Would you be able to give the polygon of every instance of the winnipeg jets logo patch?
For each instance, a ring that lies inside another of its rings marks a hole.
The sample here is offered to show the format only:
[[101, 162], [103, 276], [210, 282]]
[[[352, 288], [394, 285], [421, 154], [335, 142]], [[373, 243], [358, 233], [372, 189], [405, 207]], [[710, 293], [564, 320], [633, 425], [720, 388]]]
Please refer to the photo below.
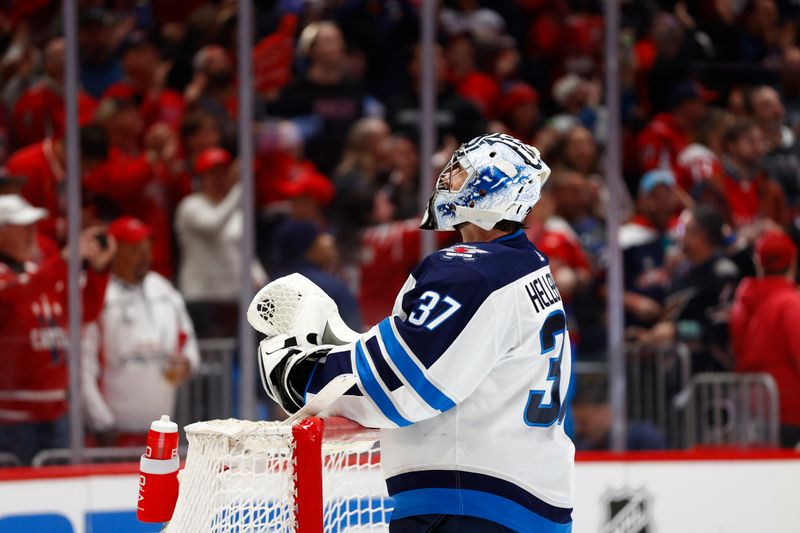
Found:
[[452, 246], [443, 250], [443, 258], [447, 260], [459, 259], [465, 261], [476, 261], [476, 256], [484, 254], [489, 254], [490, 252], [483, 250], [471, 245], [461, 244], [459, 245]]

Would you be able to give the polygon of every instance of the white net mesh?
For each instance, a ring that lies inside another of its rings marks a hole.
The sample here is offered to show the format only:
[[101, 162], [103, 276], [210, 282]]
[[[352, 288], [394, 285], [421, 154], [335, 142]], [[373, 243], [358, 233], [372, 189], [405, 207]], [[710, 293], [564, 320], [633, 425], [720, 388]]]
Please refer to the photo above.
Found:
[[[291, 426], [273, 422], [253, 422], [233, 420], [196, 423], [186, 428], [189, 450], [185, 467], [180, 474], [180, 494], [172, 520], [164, 530], [168, 533], [250, 533], [295, 531], [298, 521], [294, 499], [298, 489], [304, 483], [315, 483], [314, 477], [295, 463], [311, 459], [301, 455], [294, 460], [293, 453], [296, 445]], [[353, 431], [352, 423], [347, 430], [332, 423], [327, 425], [322, 447], [323, 520], [325, 533], [345, 531], [387, 531], [391, 505], [380, 468], [380, 452], [376, 431]]]
[[392, 507], [380, 467], [380, 454], [379, 441], [374, 440], [343, 440], [323, 441], [323, 512], [325, 533], [344, 531], [383, 532], [387, 530]]

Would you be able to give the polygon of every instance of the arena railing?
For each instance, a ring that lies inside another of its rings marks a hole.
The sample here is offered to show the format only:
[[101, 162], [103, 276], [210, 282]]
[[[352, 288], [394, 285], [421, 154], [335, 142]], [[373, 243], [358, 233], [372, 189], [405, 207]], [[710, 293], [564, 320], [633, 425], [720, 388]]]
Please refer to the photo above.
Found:
[[674, 405], [676, 413], [683, 411], [684, 429], [687, 447], [706, 446], [762, 447], [779, 445], [779, 397], [775, 381], [769, 374], [761, 373], [700, 373], [693, 377], [689, 388], [675, 398]]
[[[181, 426], [197, 421], [232, 417], [233, 387], [232, 381], [234, 356], [238, 346], [237, 338], [211, 338], [197, 340], [200, 357], [200, 364], [196, 373], [178, 389], [173, 419]], [[85, 461], [89, 463], [99, 463], [137, 461], [143, 452], [143, 447], [85, 447], [84, 452]], [[69, 463], [71, 456], [69, 449], [49, 449], [40, 451], [33, 459], [31, 463], [34, 467]], [[0, 454], [0, 467], [19, 465], [19, 460], [11, 454]], [[4, 455], [11, 456], [7, 462]]]
[[198, 340], [198, 345], [201, 363], [198, 372], [180, 388], [176, 402], [174, 419], [181, 425], [203, 420], [226, 418], [232, 416], [233, 396], [233, 364], [238, 342], [236, 338], [210, 338]]
[[631, 421], [648, 422], [652, 424], [666, 437], [668, 446], [672, 448], [682, 447], [682, 427], [672, 407], [673, 398], [687, 388], [690, 382], [691, 370], [691, 355], [687, 345], [680, 343], [658, 346], [641, 343], [628, 344], [626, 363], [627, 395], [627, 419]]
[[21, 466], [21, 462], [19, 458], [14, 454], [10, 452], [0, 452], [0, 468], [5, 468], [12, 467]]

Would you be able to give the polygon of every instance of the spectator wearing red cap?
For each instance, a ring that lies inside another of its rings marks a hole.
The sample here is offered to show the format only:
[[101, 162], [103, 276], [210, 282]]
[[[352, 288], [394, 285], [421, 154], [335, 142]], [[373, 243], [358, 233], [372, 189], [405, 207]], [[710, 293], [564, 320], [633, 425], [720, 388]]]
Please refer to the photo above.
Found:
[[[15, 145], [19, 147], [27, 146], [39, 142], [48, 137], [59, 138], [63, 137], [66, 115], [63, 97], [64, 81], [64, 62], [65, 46], [63, 38], [55, 38], [48, 42], [43, 52], [43, 76], [24, 92], [13, 107], [13, 126]], [[81, 89], [78, 94], [78, 119], [81, 126], [89, 124], [92, 120], [97, 104], [95, 100]]]
[[288, 201], [291, 217], [312, 221], [321, 226], [325, 224], [326, 218], [323, 211], [335, 196], [335, 189], [328, 177], [319, 172], [314, 163], [304, 158], [301, 134], [296, 124], [287, 120], [283, 120], [263, 128], [259, 141], [259, 156], [256, 162], [256, 195], [257, 205], [260, 210], [269, 211], [275, 208], [282, 209]]
[[83, 394], [90, 427], [101, 445], [131, 445], [143, 443], [151, 421], [165, 414], [172, 414], [177, 388], [198, 366], [199, 358], [194, 329], [181, 296], [165, 278], [150, 270], [152, 261], [151, 228], [132, 216], [122, 216], [110, 224], [109, 233], [119, 244], [111, 265], [112, 277], [107, 289], [103, 309], [95, 323], [87, 327], [83, 339]]
[[797, 248], [788, 236], [779, 230], [772, 230], [762, 235], [755, 243], [755, 257], [757, 277], [743, 280], [736, 293], [730, 325], [732, 345], [736, 361], [736, 370], [740, 372], [765, 372], [770, 374], [777, 383], [780, 402], [781, 443], [785, 447], [793, 447], [800, 442], [800, 327], [800, 294], [794, 281], [797, 262]]
[[[65, 168], [66, 162], [65, 145], [63, 139], [47, 138], [40, 142], [24, 148], [12, 154], [6, 165], [9, 173], [26, 178], [21, 193], [32, 205], [46, 209], [49, 215], [39, 223], [39, 230], [50, 238], [60, 243], [64, 243], [66, 236], [66, 219]], [[90, 125], [80, 128], [81, 172], [83, 179], [100, 170], [108, 155], [108, 146], [106, 134], [102, 128], [96, 125]]]
[[[65, 447], [67, 443], [66, 422], [68, 375], [67, 354], [68, 327], [66, 287], [67, 277], [66, 250], [62, 253], [44, 253], [37, 240], [36, 224], [46, 216], [46, 211], [32, 206], [19, 195], [0, 195], [0, 343], [2, 347], [3, 371], [0, 375], [0, 451], [15, 453], [25, 465], [41, 449]], [[79, 254], [88, 264], [82, 293], [84, 320], [93, 320], [101, 309], [107, 276], [104, 271], [115, 250], [115, 243], [112, 238], [104, 248], [97, 238], [103, 228], [95, 227], [82, 231], [79, 242]]]
[[[241, 208], [242, 188], [237, 182], [238, 173], [227, 150], [219, 148], [209, 148], [200, 153], [195, 162], [195, 172], [200, 178], [200, 190], [188, 196], [179, 204], [176, 215], [175, 228], [181, 252], [181, 259], [178, 276], [178, 285], [194, 316], [200, 318], [194, 313], [206, 304], [217, 307], [227, 306], [228, 316], [235, 307], [241, 286], [241, 243], [243, 228], [243, 213]], [[252, 280], [245, 281], [258, 287], [265, 282], [265, 277], [259, 266], [255, 267]], [[207, 328], [198, 324], [199, 329], [206, 332]]]
[[506, 125], [510, 134], [527, 142], [532, 141], [539, 125], [540, 115], [539, 106], [539, 95], [533, 87], [523, 82], [514, 82], [500, 95], [496, 108], [497, 117]]
[[275, 231], [287, 218], [312, 222], [321, 228], [328, 225], [327, 208], [335, 196], [335, 187], [329, 178], [321, 173], [314, 164], [303, 156], [303, 143], [300, 131], [296, 123], [288, 120], [281, 120], [275, 123], [268, 123], [261, 129], [258, 142], [258, 156], [255, 162], [256, 184], [256, 201], [259, 212], [257, 234], [258, 240], [257, 247], [260, 263], [270, 271], [272, 256], [270, 252]]

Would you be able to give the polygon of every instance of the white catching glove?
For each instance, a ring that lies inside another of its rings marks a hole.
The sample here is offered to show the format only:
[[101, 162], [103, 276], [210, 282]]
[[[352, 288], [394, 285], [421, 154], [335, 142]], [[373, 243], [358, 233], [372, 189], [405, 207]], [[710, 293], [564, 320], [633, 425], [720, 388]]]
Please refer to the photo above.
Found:
[[260, 343], [258, 357], [259, 371], [263, 385], [269, 397], [275, 401], [288, 413], [292, 414], [299, 410], [305, 403], [304, 398], [306, 389], [313, 370], [317, 363], [323, 362], [326, 355], [334, 346], [330, 345], [316, 346], [299, 346], [297, 338], [284, 335], [279, 335], [270, 339], [266, 339]]
[[247, 316], [250, 325], [268, 337], [259, 346], [258, 360], [261, 379], [267, 394], [289, 413], [296, 413], [304, 404], [304, 394], [316, 363], [324, 363], [324, 358], [333, 347], [343, 345], [358, 339], [360, 335], [346, 326], [339, 314], [335, 302], [318, 286], [300, 274], [292, 274], [270, 282], [255, 295], [248, 309]]
[[259, 291], [253, 299], [248, 309], [247, 316], [249, 323], [258, 331], [271, 338], [283, 335], [297, 338], [301, 344], [310, 345], [342, 345], [356, 340], [360, 335], [347, 327], [339, 315], [337, 305], [324, 291], [311, 281], [300, 274], [295, 273], [272, 281]]

